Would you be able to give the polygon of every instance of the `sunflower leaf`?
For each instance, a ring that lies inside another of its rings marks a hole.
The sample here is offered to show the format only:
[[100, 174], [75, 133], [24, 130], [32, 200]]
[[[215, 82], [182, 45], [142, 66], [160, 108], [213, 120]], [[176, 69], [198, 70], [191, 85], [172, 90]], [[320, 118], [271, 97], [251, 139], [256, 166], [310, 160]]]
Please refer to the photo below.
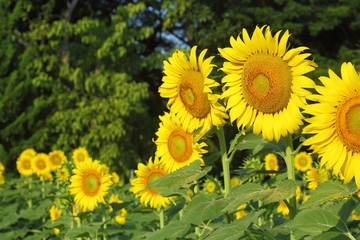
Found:
[[258, 217], [266, 210], [262, 209], [257, 212], [253, 212], [239, 219], [234, 221], [229, 224], [222, 225], [222, 226], [218, 228], [207, 237], [206, 236], [205, 240], [216, 240], [220, 239], [227, 240], [235, 240], [239, 239], [244, 235], [245, 231], [251, 224], [251, 223], [255, 222], [258, 218]]
[[320, 183], [317, 189], [316, 189], [311, 192], [311, 196], [309, 200], [305, 203], [300, 206], [302, 208], [308, 208], [317, 205], [319, 205], [327, 201], [332, 200], [339, 199], [350, 196], [358, 191], [357, 188], [353, 182], [348, 183], [350, 184], [344, 185], [338, 181], [327, 181], [329, 182]]
[[207, 174], [207, 172], [211, 170], [211, 168], [207, 167], [201, 170], [200, 165], [201, 161], [197, 160], [193, 162], [188, 166], [182, 168], [169, 174], [165, 175], [149, 184], [146, 189], [155, 188], [158, 190], [162, 191], [166, 191], [166, 188], [171, 189], [171, 191], [173, 191], [177, 189], [186, 188], [190, 186], [189, 184], [194, 182], [195, 180], [199, 179]]
[[229, 200], [222, 198], [217, 194], [202, 194], [200, 195], [196, 195], [189, 204], [186, 209], [182, 218], [182, 221], [198, 225], [202, 222], [206, 220], [212, 220], [222, 215], [222, 210], [227, 204]]
[[324, 209], [319, 208], [313, 209], [315, 208], [309, 208], [311, 209], [306, 209], [298, 213], [294, 219], [286, 224], [286, 227], [293, 231], [296, 239], [299, 239], [305, 236], [318, 236], [323, 232], [335, 227], [342, 232], [346, 232], [347, 228], [346, 223], [341, 220], [338, 216]]
[[179, 236], [183, 236], [188, 232], [191, 227], [191, 223], [186, 223], [180, 220], [176, 221], [174, 221], [167, 225], [163, 228], [154, 232], [152, 232], [146, 235], [146, 239], [153, 240], [162, 240], [167, 238], [168, 239], [175, 239], [179, 237]]

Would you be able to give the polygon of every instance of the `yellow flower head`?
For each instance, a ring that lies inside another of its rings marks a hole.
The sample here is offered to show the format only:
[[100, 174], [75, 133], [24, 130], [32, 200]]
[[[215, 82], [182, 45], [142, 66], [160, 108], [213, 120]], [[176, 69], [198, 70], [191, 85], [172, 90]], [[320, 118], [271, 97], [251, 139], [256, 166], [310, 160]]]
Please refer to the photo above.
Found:
[[63, 182], [67, 182], [69, 179], [70, 174], [68, 169], [66, 169], [68, 168], [64, 166], [62, 167], [58, 169], [57, 169], [56, 173], [59, 179]]
[[164, 61], [164, 71], [165, 75], [162, 79], [163, 83], [159, 88], [160, 95], [164, 98], [169, 98], [168, 105], [170, 111], [178, 115], [186, 130], [192, 132], [196, 129], [202, 128], [201, 133], [205, 133], [213, 126], [219, 126], [225, 124], [225, 117], [226, 119], [225, 109], [222, 105], [218, 103], [219, 95], [213, 93], [211, 88], [219, 85], [215, 80], [208, 78], [214, 66], [211, 61], [214, 57], [204, 58], [207, 50], [203, 50], [197, 59], [196, 52], [197, 47], [195, 45], [190, 52], [189, 60], [184, 53], [180, 51], [176, 51], [168, 61]]
[[2, 173], [6, 170], [5, 169], [4, 165], [0, 162], [0, 173]]
[[20, 155], [16, 163], [18, 172], [22, 175], [27, 176], [29, 176], [33, 174], [34, 172], [32, 166], [32, 157], [25, 155]]
[[26, 150], [22, 151], [19, 157], [26, 156], [28, 156], [30, 158], [36, 157], [34, 156], [38, 153], [33, 149], [31, 148], [27, 148], [29, 149], [24, 149]]
[[125, 208], [122, 208], [119, 212], [119, 214], [115, 216], [115, 221], [120, 225], [124, 225], [126, 223], [126, 219], [125, 217], [127, 214], [127, 212]]
[[331, 176], [331, 174], [326, 169], [322, 168], [312, 168], [306, 172], [306, 178], [308, 183], [307, 187], [310, 189], [315, 189], [317, 188], [319, 183], [325, 182], [329, 180]]
[[73, 170], [74, 174], [70, 179], [70, 193], [75, 195], [74, 201], [79, 204], [81, 209], [84, 211], [93, 211], [97, 207], [98, 203], [105, 203], [104, 199], [111, 184], [111, 175], [102, 171], [103, 165], [99, 161], [95, 160], [96, 161], [88, 160], [90, 161], [82, 162], [78, 163], [78, 167]]
[[239, 177], [235, 176], [236, 177], [232, 177], [230, 180], [231, 187], [234, 187], [240, 185], [241, 181], [241, 179]]
[[57, 207], [54, 205], [52, 205], [50, 209], [50, 217], [52, 222], [61, 217], [62, 215], [62, 210]]
[[305, 152], [301, 152], [297, 154], [296, 155], [294, 159], [294, 163], [295, 169], [299, 170], [300, 171], [304, 172], [311, 168], [312, 166], [313, 161], [312, 156]]
[[3, 174], [4, 173], [0, 173], [0, 185], [3, 184], [5, 184], [5, 178]]
[[119, 176], [116, 172], [112, 172], [111, 176], [112, 174], [112, 180], [113, 184], [115, 184], [119, 182], [120, 181], [120, 177]]
[[318, 103], [306, 106], [306, 112], [314, 116], [307, 120], [310, 124], [303, 129], [305, 134], [315, 134], [305, 141], [303, 145], [308, 145], [314, 152], [318, 153], [322, 165], [326, 165], [326, 169], [332, 169], [334, 174], [343, 176], [345, 184], [355, 177], [357, 187], [360, 188], [360, 171], [358, 171], [360, 162], [360, 76], [352, 63], [343, 63], [341, 67], [341, 78], [335, 74], [332, 70], [329, 70], [329, 77], [320, 77], [319, 79], [323, 85], [315, 88], [319, 94], [313, 94], [307, 98]]
[[[264, 162], [265, 160], [265, 170], [279, 170], [278, 160], [276, 155], [272, 153], [268, 153], [265, 157]], [[269, 174], [270, 176], [274, 176], [276, 174]]]
[[206, 191], [206, 192], [213, 193], [217, 190], [217, 186], [215, 182], [211, 180], [207, 180], [204, 185], [204, 187]]
[[165, 113], [164, 115], [159, 117], [161, 121], [159, 128], [156, 134], [158, 137], [155, 143], [157, 145], [156, 156], [160, 157], [162, 163], [167, 171], [171, 172], [188, 165], [195, 160], [200, 160], [203, 164], [202, 154], [208, 152], [202, 148], [207, 146], [206, 143], [197, 143], [197, 135], [187, 131], [185, 129], [177, 117], [169, 113]]
[[163, 167], [157, 157], [155, 157], [153, 162], [151, 157], [146, 165], [139, 163], [138, 165], [138, 169], [134, 171], [137, 177], [129, 180], [132, 186], [129, 191], [134, 193], [136, 197], [140, 197], [140, 203], [146, 206], [150, 206], [152, 208], [165, 207], [171, 203], [171, 197], [164, 197], [160, 194], [153, 188], [146, 189], [149, 184], [155, 180], [160, 178], [168, 173]]
[[36, 174], [40, 177], [45, 177], [47, 178], [51, 175], [50, 170], [51, 172], [50, 165], [49, 157], [47, 154], [43, 153], [38, 153], [32, 160], [32, 165], [31, 163], [34, 173]]
[[79, 147], [74, 150], [72, 154], [72, 159], [76, 167], [79, 163], [84, 162], [90, 160], [90, 159], [87, 149], [83, 147]]
[[283, 214], [281, 215], [285, 216], [289, 215], [289, 209], [286, 204], [282, 201], [279, 201], [279, 205], [277, 209], [277, 212]]
[[247, 204], [243, 204], [241, 205], [236, 209], [240, 211], [235, 212], [235, 214], [234, 214], [236, 219], [239, 219], [247, 215], [247, 214], [244, 210], [247, 206]]
[[[112, 194], [109, 199], [109, 203], [111, 204], [112, 203], [122, 203], [125, 202], [119, 199], [119, 195], [117, 194]], [[113, 210], [112, 206], [110, 206], [109, 209], [110, 212], [114, 211]]]
[[66, 161], [66, 157], [63, 151], [59, 150], [56, 150], [49, 153], [50, 166], [51, 170], [55, 170], [61, 167], [64, 162]]
[[272, 36], [270, 28], [264, 26], [260, 28], [256, 27], [251, 38], [244, 28], [242, 32], [242, 38], [230, 38], [231, 47], [219, 49], [220, 55], [230, 62], [225, 62], [222, 69], [227, 75], [221, 80], [225, 85], [225, 90], [221, 97], [225, 99], [227, 105], [226, 108], [229, 112], [231, 122], [236, 121], [237, 127], [243, 129], [253, 126], [254, 135], [262, 133], [264, 139], [279, 141], [280, 137], [296, 132], [303, 123], [303, 116], [300, 109], [306, 105], [305, 97], [311, 93], [303, 88], [311, 88], [315, 85], [313, 81], [302, 75], [314, 70], [315, 64], [311, 61], [305, 59], [311, 55], [307, 53], [300, 53], [309, 48], [306, 47], [300, 47], [287, 50], [288, 40], [290, 35], [287, 30], [280, 38], [281, 30]]

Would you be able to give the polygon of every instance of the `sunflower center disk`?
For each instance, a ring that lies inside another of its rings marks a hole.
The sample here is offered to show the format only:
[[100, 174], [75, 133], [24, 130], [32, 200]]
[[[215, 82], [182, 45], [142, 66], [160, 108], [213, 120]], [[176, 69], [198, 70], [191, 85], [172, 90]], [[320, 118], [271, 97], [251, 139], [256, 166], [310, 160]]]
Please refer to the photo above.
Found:
[[37, 166], [39, 169], [43, 169], [46, 168], [46, 165], [44, 161], [43, 160], [39, 160], [38, 162], [37, 160]]
[[84, 192], [90, 194], [88, 195], [97, 194], [95, 193], [99, 190], [100, 184], [99, 178], [95, 175], [91, 174], [87, 176], [86, 176], [84, 180], [84, 184], [85, 190]]
[[267, 54], [258, 53], [252, 56], [248, 59], [244, 65], [243, 74], [243, 96], [250, 106], [264, 113], [275, 113], [281, 110], [287, 106], [291, 95], [292, 77], [291, 69], [286, 62], [279, 57]]
[[351, 150], [356, 152], [360, 152], [360, 96], [359, 96], [346, 100], [341, 106], [338, 111], [336, 124], [339, 131], [340, 138], [344, 144]]
[[306, 166], [307, 164], [307, 160], [305, 159], [300, 159], [299, 164], [302, 166]]
[[190, 157], [192, 153], [192, 140], [191, 135], [183, 131], [177, 130], [173, 132], [172, 132], [169, 137], [168, 144], [169, 151], [174, 160], [178, 162], [182, 162], [187, 161]]
[[159, 172], [155, 172], [151, 174], [148, 178], [148, 184], [149, 184], [154, 181], [162, 177], [163, 175], [163, 174]]
[[26, 169], [30, 169], [31, 167], [30, 161], [28, 160], [27, 160], [23, 162], [23, 167]]
[[59, 165], [61, 162], [59, 157], [57, 156], [53, 158], [53, 163], [57, 165]]
[[203, 77], [201, 73], [196, 71], [187, 71], [182, 74], [182, 79], [179, 88], [179, 94], [182, 101], [188, 111], [193, 116], [199, 118], [205, 118], [210, 112], [210, 102], [208, 99], [207, 93], [204, 92], [204, 81]]

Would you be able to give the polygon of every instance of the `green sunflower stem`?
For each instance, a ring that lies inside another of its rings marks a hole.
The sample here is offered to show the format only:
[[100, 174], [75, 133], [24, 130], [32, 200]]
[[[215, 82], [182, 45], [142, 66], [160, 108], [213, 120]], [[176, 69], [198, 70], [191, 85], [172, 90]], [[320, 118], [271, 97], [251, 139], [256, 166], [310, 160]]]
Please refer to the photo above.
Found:
[[159, 214], [160, 225], [160, 229], [162, 229], [165, 225], [165, 220], [164, 207], [160, 207], [158, 210], [159, 212], [158, 216]]
[[[285, 160], [287, 167], [287, 173], [288, 179], [296, 180], [295, 179], [294, 159], [294, 152], [293, 148], [292, 135], [290, 134], [285, 137], [285, 147], [286, 145], [285, 154]], [[297, 209], [296, 196], [296, 192], [294, 188], [294, 193], [289, 202], [291, 207], [289, 210], [290, 210], [290, 215], [289, 213], [290, 219], [293, 219], [295, 217]]]
[[222, 126], [218, 127], [217, 128], [217, 133], [219, 141], [221, 158], [222, 160], [223, 173], [224, 185], [224, 197], [226, 198], [228, 195], [231, 187], [230, 180], [230, 168], [231, 158], [228, 158], [227, 149], [225, 140], [225, 136], [224, 131]]

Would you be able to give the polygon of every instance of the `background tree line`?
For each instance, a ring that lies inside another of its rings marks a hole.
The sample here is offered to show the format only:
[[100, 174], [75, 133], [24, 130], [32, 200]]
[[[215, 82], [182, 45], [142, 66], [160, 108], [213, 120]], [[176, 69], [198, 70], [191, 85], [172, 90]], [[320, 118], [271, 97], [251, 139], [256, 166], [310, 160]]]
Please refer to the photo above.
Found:
[[[80, 145], [86, 147], [92, 157], [107, 163], [125, 176], [141, 161], [146, 161], [155, 151], [151, 140], [158, 126], [158, 117], [165, 109], [165, 104], [157, 92], [162, 76], [162, 63], [174, 49], [198, 45], [200, 50], [208, 47], [209, 55], [218, 55], [217, 47], [228, 47], [230, 35], [236, 37], [244, 27], [251, 33], [256, 25], [270, 25], [273, 32], [288, 29], [292, 35], [290, 39], [292, 46], [308, 46], [319, 68], [312, 77], [326, 74], [328, 67], [338, 72], [340, 64], [345, 60], [360, 65], [360, 16], [360, 2], [347, 0], [264, 0], [260, 1], [242, 0], [145, 0], [141, 1], [119, 0], [70, 0], [66, 1], [52, 0], [47, 1], [31, 0], [0, 0], [0, 160], [10, 172], [15, 172], [15, 160], [24, 148], [33, 148], [39, 152], [48, 152], [58, 148], [68, 154]], [[214, 59], [221, 66], [220, 56]]]

